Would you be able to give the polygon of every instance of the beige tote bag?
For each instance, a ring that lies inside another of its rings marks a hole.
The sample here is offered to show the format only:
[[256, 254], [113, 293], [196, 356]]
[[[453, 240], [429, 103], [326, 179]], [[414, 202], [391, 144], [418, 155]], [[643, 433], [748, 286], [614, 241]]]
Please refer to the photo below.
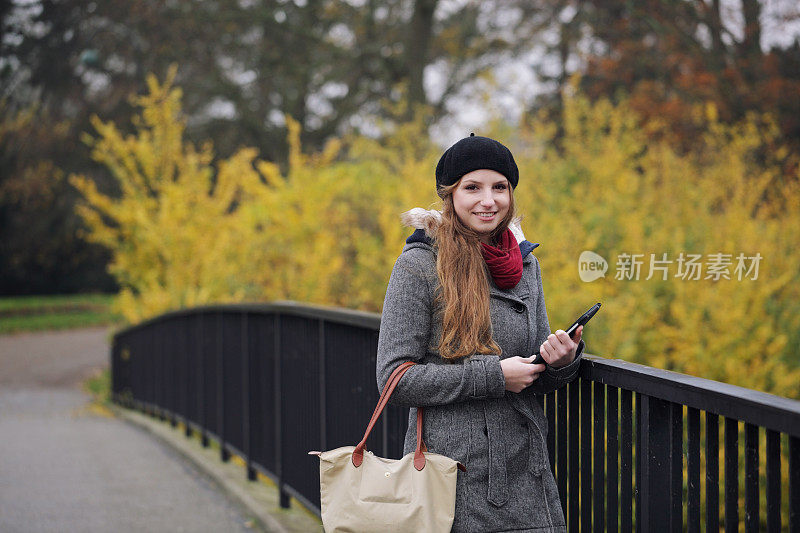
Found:
[[324, 452], [308, 452], [320, 458], [320, 482], [322, 519], [325, 532], [450, 532], [454, 516], [457, 469], [466, 470], [459, 462], [442, 455], [428, 452], [422, 440], [423, 408], [417, 409], [417, 439], [415, 451], [398, 460], [381, 458], [365, 450], [366, 441], [401, 377], [415, 362], [405, 362], [393, 372], [386, 384], [361, 442], [356, 446], [347, 446]]

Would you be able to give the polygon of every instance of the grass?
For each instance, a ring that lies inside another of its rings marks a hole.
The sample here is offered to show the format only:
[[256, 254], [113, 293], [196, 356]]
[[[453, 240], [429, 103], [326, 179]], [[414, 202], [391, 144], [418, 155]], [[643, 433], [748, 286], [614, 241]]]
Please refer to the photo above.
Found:
[[102, 369], [104, 370], [99, 370], [83, 382], [83, 389], [90, 394], [95, 402], [106, 406], [110, 400], [110, 369]]
[[93, 415], [111, 418], [115, 416], [111, 410], [110, 391], [110, 369], [97, 370], [96, 372], [82, 383], [83, 390], [91, 395], [92, 401], [87, 406], [87, 411]]
[[121, 318], [110, 311], [113, 295], [103, 294], [79, 294], [75, 295], [39, 296], [7, 297], [0, 298], [0, 334], [33, 331], [80, 328], [84, 327], [116, 324], [121, 322]]

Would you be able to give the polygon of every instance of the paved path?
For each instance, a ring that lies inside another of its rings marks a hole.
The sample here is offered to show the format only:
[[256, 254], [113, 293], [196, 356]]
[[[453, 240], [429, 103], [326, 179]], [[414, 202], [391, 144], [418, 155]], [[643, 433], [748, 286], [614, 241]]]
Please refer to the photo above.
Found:
[[90, 408], [87, 395], [80, 391], [79, 384], [94, 371], [107, 366], [108, 352], [107, 332], [103, 327], [83, 330], [0, 336], [0, 533], [60, 531], [103, 532], [113, 531], [148, 532], [174, 531], [221, 532], [249, 531], [251, 520], [180, 456], [145, 433], [119, 420], [97, 414]]

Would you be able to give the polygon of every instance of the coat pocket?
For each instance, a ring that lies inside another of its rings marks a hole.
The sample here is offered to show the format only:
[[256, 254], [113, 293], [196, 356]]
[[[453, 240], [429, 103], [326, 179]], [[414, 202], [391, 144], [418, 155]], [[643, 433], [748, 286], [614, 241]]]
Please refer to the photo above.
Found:
[[533, 397], [526, 398], [518, 394], [511, 395], [511, 402], [514, 408], [525, 418], [528, 432], [528, 471], [536, 476], [540, 476], [544, 468], [549, 468], [548, 452], [546, 439], [547, 423], [540, 406]]
[[549, 463], [547, 459], [548, 454], [546, 440], [540, 428], [538, 423], [532, 420], [528, 420], [528, 436], [529, 454], [528, 471], [537, 477], [542, 475], [543, 470]]

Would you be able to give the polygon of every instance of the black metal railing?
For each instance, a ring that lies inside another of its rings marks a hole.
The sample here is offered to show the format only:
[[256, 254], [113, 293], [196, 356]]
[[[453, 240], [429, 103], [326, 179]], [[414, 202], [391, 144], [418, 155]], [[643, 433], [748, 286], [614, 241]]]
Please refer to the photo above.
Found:
[[[719, 531], [738, 531], [741, 520], [746, 531], [800, 531], [800, 402], [751, 390], [617, 360], [586, 356], [578, 379], [562, 389], [541, 398], [549, 423], [548, 444], [550, 459], [570, 531]], [[318, 461], [305, 452], [356, 444], [376, 403], [375, 364], [379, 315], [287, 303], [214, 306], [169, 313], [116, 333], [112, 348], [112, 392], [114, 401], [185, 426], [187, 437], [198, 431], [205, 446], [211, 437], [218, 442], [224, 462], [234, 453], [244, 458], [248, 479], [255, 479], [257, 471], [273, 479], [279, 488], [281, 505], [288, 506], [291, 495], [319, 515]], [[387, 457], [400, 458], [408, 411], [392, 406], [386, 411], [380, 431], [373, 431], [367, 447]]]

